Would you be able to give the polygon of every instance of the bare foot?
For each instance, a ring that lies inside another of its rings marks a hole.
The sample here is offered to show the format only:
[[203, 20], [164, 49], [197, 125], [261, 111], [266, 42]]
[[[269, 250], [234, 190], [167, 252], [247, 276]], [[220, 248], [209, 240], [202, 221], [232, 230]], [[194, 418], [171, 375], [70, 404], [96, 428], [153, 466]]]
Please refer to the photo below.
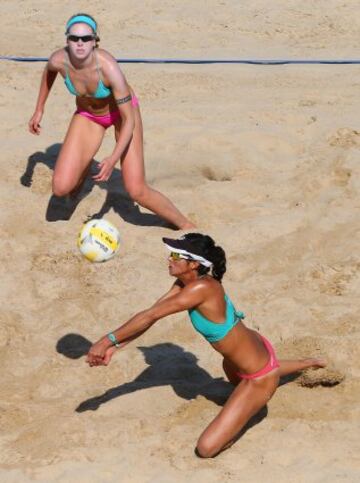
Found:
[[304, 364], [306, 364], [306, 368], [312, 368], [317, 369], [326, 367], [327, 363], [325, 359], [319, 358], [308, 358], [303, 360]]

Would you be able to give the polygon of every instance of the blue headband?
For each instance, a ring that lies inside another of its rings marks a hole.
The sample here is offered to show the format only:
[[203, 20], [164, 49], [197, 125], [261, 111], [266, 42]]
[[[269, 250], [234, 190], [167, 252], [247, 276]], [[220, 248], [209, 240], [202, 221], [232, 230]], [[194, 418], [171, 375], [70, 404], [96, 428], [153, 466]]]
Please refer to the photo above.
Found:
[[77, 15], [69, 20], [66, 25], [66, 32], [67, 34], [71, 26], [77, 23], [84, 23], [90, 26], [94, 32], [95, 33], [96, 33], [97, 25], [95, 21], [91, 18], [85, 15]]

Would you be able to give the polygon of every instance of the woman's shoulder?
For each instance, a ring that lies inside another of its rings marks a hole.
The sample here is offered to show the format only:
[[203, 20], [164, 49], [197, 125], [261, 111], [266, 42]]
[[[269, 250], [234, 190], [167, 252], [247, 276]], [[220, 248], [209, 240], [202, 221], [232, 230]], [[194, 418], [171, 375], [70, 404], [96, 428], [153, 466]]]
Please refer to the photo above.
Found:
[[197, 299], [201, 300], [199, 304], [193, 305], [199, 308], [203, 307], [204, 305], [207, 306], [215, 304], [215, 305], [223, 303], [225, 295], [224, 290], [221, 284], [210, 276], [204, 276], [186, 285], [186, 289], [190, 291], [190, 293], [196, 294]]
[[208, 275], [203, 275], [205, 276], [200, 277], [188, 285], [189, 287], [190, 288], [207, 292], [212, 293], [219, 291], [223, 294], [223, 288], [221, 284], [216, 280], [212, 277]]
[[103, 63], [108, 63], [110, 64], [117, 63], [115, 58], [111, 53], [104, 49], [100, 48], [96, 48], [96, 54], [99, 60]]
[[49, 68], [55, 70], [59, 70], [63, 67], [65, 60], [66, 53], [64, 48], [61, 48], [51, 54], [49, 58], [48, 63]]
[[105, 75], [115, 73], [115, 74], [121, 71], [117, 62], [113, 55], [107, 51], [103, 49], [97, 48], [96, 51], [96, 55], [101, 68], [105, 74]]

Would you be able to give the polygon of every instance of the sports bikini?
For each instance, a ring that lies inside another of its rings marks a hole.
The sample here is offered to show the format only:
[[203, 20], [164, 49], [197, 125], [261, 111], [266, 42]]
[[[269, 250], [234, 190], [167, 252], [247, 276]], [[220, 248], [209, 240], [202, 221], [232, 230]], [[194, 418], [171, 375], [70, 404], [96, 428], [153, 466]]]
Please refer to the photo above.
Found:
[[[225, 293], [226, 309], [226, 320], [222, 323], [216, 323], [209, 320], [198, 311], [195, 309], [190, 309], [188, 312], [193, 326], [197, 332], [204, 336], [207, 341], [211, 343], [219, 341], [225, 337], [238, 322], [245, 318], [244, 313], [236, 310], [227, 295]], [[245, 374], [238, 372], [235, 374], [241, 379], [254, 379], [263, 376], [279, 367], [279, 363], [272, 345], [265, 337], [259, 334], [269, 355], [269, 359], [267, 363], [263, 368], [256, 372], [251, 374]]]
[[[71, 80], [69, 73], [69, 60], [68, 55], [66, 52], [65, 69], [66, 75], [64, 81], [65, 84], [70, 93], [79, 97], [91, 97], [101, 99], [109, 97], [112, 93], [111, 89], [105, 86], [102, 79], [101, 69], [98, 62], [98, 58], [95, 49], [94, 51], [97, 71], [99, 76], [99, 81], [96, 90], [94, 94], [81, 96], [76, 90]], [[106, 129], [115, 124], [121, 118], [119, 110], [111, 111], [107, 114], [103, 115], [95, 115], [83, 109], [78, 108], [75, 113], [92, 121], [100, 125]], [[133, 107], [137, 107], [139, 104], [138, 98], [133, 94], [131, 101]]]
[[76, 91], [75, 87], [72, 82], [69, 73], [69, 62], [68, 55], [66, 52], [65, 69], [66, 75], [64, 81], [65, 84], [70, 93], [76, 96], [81, 97], [91, 97], [101, 99], [111, 96], [111, 89], [105, 86], [102, 79], [102, 75], [100, 67], [98, 62], [98, 58], [95, 49], [94, 53], [96, 64], [96, 68], [98, 73], [99, 79], [97, 87], [95, 93], [90, 95], [81, 95]]
[[191, 309], [188, 311], [192, 324], [196, 331], [203, 335], [208, 342], [216, 342], [224, 338], [231, 329], [241, 320], [245, 318], [244, 313], [236, 311], [230, 299], [225, 294], [226, 310], [226, 318], [224, 322], [220, 323], [214, 323], [203, 316], [200, 312], [195, 309]]

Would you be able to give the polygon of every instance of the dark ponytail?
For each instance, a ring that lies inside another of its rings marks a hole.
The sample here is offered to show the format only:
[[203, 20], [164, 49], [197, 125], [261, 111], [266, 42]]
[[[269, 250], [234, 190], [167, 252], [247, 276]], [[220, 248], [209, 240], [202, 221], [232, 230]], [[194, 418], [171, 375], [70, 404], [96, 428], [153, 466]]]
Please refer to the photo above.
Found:
[[212, 270], [212, 274], [213, 278], [214, 278], [220, 282], [221, 282], [222, 278], [226, 271], [226, 258], [224, 250], [219, 246], [215, 246], [212, 251], [210, 255], [210, 261], [212, 261], [213, 265]]
[[[219, 246], [215, 245], [214, 240], [210, 236], [197, 233], [187, 233], [184, 237], [194, 248], [194, 253], [203, 256], [207, 260], [213, 263], [211, 270], [211, 274], [213, 278], [221, 282], [222, 278], [226, 271], [226, 256], [224, 250]], [[199, 275], [206, 275], [210, 270], [210, 268], [199, 264], [198, 271]]]

